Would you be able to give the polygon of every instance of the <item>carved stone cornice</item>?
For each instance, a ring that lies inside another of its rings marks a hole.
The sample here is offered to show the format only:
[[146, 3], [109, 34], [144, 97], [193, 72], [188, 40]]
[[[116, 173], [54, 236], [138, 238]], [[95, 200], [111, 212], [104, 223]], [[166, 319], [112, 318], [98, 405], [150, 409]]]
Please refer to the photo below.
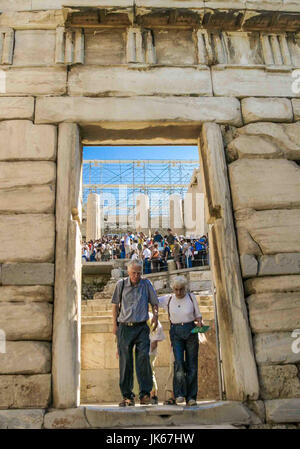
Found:
[[[58, 26], [75, 27], [127, 27], [131, 25], [149, 28], [160, 27], [178, 27], [212, 29], [223, 31], [247, 31], [294, 32], [300, 30], [300, 0], [281, 4], [275, 8], [273, 2], [245, 2], [244, 0], [231, 2], [225, 2], [162, 1], [136, 1], [134, 5], [129, 5], [113, 6], [77, 6], [80, 2], [71, 2], [67, 0], [62, 1], [54, 0], [53, 9], [45, 10], [41, 7], [34, 11], [32, 10], [14, 12], [4, 9], [0, 10], [0, 25], [17, 29], [54, 29]], [[167, 5], [159, 8], [158, 4]], [[72, 7], [72, 3], [77, 5]]]
[[123, 10], [117, 9], [84, 8], [68, 9], [68, 18], [66, 22], [66, 26], [78, 27], [91, 27], [122, 26], [135, 25], [148, 28], [160, 27], [193, 28], [213, 29], [223, 31], [257, 31], [292, 32], [300, 30], [300, 3], [299, 5], [299, 12], [277, 11], [258, 11], [243, 9], [239, 10], [237, 9], [223, 10], [203, 8], [196, 9], [154, 8], [136, 8], [133, 10], [127, 8]]

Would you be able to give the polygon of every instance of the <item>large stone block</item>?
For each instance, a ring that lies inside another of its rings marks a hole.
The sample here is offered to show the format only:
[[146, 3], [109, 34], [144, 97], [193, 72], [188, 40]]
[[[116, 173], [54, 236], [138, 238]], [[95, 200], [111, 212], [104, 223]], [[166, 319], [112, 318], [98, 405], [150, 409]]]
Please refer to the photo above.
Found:
[[21, 187], [44, 184], [51, 184], [55, 183], [56, 175], [56, 166], [55, 162], [50, 162], [46, 161], [40, 162], [27, 161], [25, 162], [0, 162], [0, 189], [16, 187]]
[[109, 68], [101, 67], [75, 67], [71, 69], [68, 81], [68, 91], [70, 95], [89, 96], [118, 96], [141, 95], [162, 95], [166, 94], [179, 95], [189, 95], [193, 94], [201, 96], [206, 95], [212, 95], [210, 73], [208, 69], [201, 70], [193, 68], [171, 68], [167, 67], [159, 68], [152, 68], [148, 70], [138, 70], [125, 67], [113, 67]]
[[0, 376], [0, 409], [15, 408], [21, 409], [22, 408], [47, 408], [49, 405], [51, 397], [51, 374], [38, 374], [36, 375], [4, 375]]
[[244, 158], [251, 159], [273, 159], [282, 157], [282, 151], [272, 142], [270, 142], [263, 137], [259, 136], [240, 135], [228, 144], [227, 153], [230, 160], [240, 159]]
[[38, 284], [43, 285], [54, 285], [54, 264], [48, 263], [23, 263], [19, 264], [15, 263], [8, 264], [4, 264], [2, 268], [2, 285], [34, 285]]
[[300, 422], [300, 398], [293, 398], [289, 399], [265, 400], [266, 414], [266, 418], [267, 422], [276, 423], [289, 423], [287, 422], [295, 423]]
[[14, 376], [15, 408], [48, 408], [51, 398], [51, 374], [36, 374], [38, 375], [22, 376]]
[[[119, 385], [119, 369], [118, 368], [114, 369], [103, 369], [81, 370], [81, 376], [80, 380], [81, 384], [81, 404], [84, 400], [88, 403], [99, 403], [104, 402], [110, 403], [119, 401], [121, 396]], [[105, 385], [105, 388], [102, 387]]]
[[[293, 160], [298, 160], [300, 156], [300, 147], [299, 143], [300, 135], [300, 124], [299, 122], [288, 124], [282, 124], [263, 122], [249, 124], [236, 130], [235, 135], [244, 137], [244, 139], [236, 139], [228, 146], [236, 146], [239, 153], [246, 157], [282, 157]], [[250, 142], [258, 148], [251, 148]], [[237, 146], [234, 142], [237, 140]], [[245, 139], [246, 135], [249, 139]]]
[[19, 342], [6, 341], [6, 353], [0, 355], [0, 374], [40, 374], [49, 373], [51, 370], [51, 347], [49, 343], [43, 342], [17, 341]]
[[99, 33], [95, 33], [95, 32], [86, 28], [84, 36], [85, 42], [84, 65], [118, 65], [126, 63], [126, 31], [123, 29], [114, 28], [103, 29], [103, 27]]
[[273, 365], [269, 366], [261, 366], [258, 371], [259, 375], [260, 387], [260, 394], [263, 399], [268, 399], [291, 398], [300, 397], [300, 380], [298, 376], [298, 368], [294, 365]]
[[[299, 342], [297, 347], [297, 337], [293, 337], [291, 332], [273, 332], [275, 333], [257, 334], [254, 338], [254, 344], [256, 359], [257, 363], [261, 365], [280, 364], [292, 364], [300, 362]], [[298, 341], [299, 339], [299, 333], [298, 335]]]
[[137, 7], [151, 7], [155, 8], [159, 7], [170, 8], [178, 8], [182, 9], [189, 8], [197, 9], [200, 8], [204, 8], [204, 0], [136, 0], [135, 3]]
[[291, 122], [293, 119], [293, 114], [292, 105], [290, 100], [285, 98], [255, 98], [251, 97], [249, 98], [245, 98], [241, 100], [242, 114], [244, 123], [249, 123], [261, 121], [282, 122]]
[[244, 282], [245, 292], [249, 295], [261, 293], [276, 292], [293, 292], [300, 291], [300, 275], [292, 275], [290, 276], [268, 276], [259, 278], [255, 278], [249, 279]]
[[44, 30], [17, 30], [15, 33], [15, 45], [13, 62], [14, 66], [31, 66], [54, 65], [55, 61], [54, 57], [56, 40], [56, 30]]
[[13, 2], [10, 0], [2, 0], [1, 3], [1, 11], [16, 11], [20, 10], [24, 11], [28, 11], [30, 10], [32, 5], [31, 6], [32, 1], [30, 0], [14, 0]]
[[292, 84], [293, 80], [290, 72], [269, 72], [264, 69], [248, 68], [237, 68], [229, 67], [225, 68], [216, 66], [212, 66], [212, 80], [214, 95], [219, 96], [231, 96], [239, 98], [248, 97], [299, 97], [300, 93], [294, 93], [292, 90]]
[[292, 103], [294, 114], [294, 119], [296, 120], [300, 120], [300, 99], [292, 99]]
[[293, 274], [300, 274], [300, 253], [287, 253], [285, 254], [279, 254], [267, 256], [266, 255], [259, 257], [259, 263], [258, 276], [276, 275]]
[[[22, 214], [20, 215], [4, 215], [0, 216], [0, 262], [52, 262], [54, 259], [55, 233], [55, 216], [46, 214]], [[36, 246], [38, 241], [38, 251]]]
[[5, 332], [7, 340], [44, 340], [49, 341], [52, 337], [52, 312], [53, 306], [48, 303], [16, 303], [0, 302], [0, 328]]
[[234, 210], [249, 208], [259, 210], [298, 207], [300, 206], [300, 168], [295, 162], [284, 160], [270, 160], [242, 159], [234, 162], [229, 165], [229, 174], [231, 191]]
[[22, 410], [0, 410], [0, 429], [41, 429], [43, 424], [45, 410], [28, 410], [24, 409]]
[[36, 285], [34, 286], [0, 286], [0, 301], [11, 302], [53, 302], [53, 287], [49, 286]]
[[253, 254], [241, 254], [240, 259], [240, 261], [243, 279], [244, 278], [252, 277], [257, 275], [258, 268], [258, 264], [257, 260]]
[[191, 97], [165, 97], [161, 98], [145, 96], [143, 97], [117, 98], [54, 97], [38, 98], [36, 106], [36, 123], [47, 123], [70, 122], [85, 123], [105, 121], [119, 122], [117, 121], [148, 122], [162, 121], [195, 122], [214, 121], [218, 123], [226, 123], [238, 126], [241, 124], [240, 104], [236, 98], [226, 98], [204, 97], [197, 98]]
[[249, 296], [247, 300], [249, 308], [249, 312], [251, 328], [253, 333], [280, 331], [292, 331], [295, 329], [300, 327], [300, 309], [299, 294], [298, 292], [286, 293], [276, 293], [263, 293]]
[[66, 91], [67, 71], [67, 67], [44, 67], [40, 68], [36, 67], [28, 68], [14, 67], [16, 68], [4, 69], [5, 75], [5, 91], [0, 93], [0, 96], [23, 95], [64, 95]]
[[4, 189], [0, 190], [0, 213], [54, 213], [55, 203], [55, 185], [41, 185], [43, 186], [24, 187], [26, 188]]
[[[55, 29], [59, 26], [64, 26], [65, 22], [63, 11], [55, 11], [33, 11], [29, 12], [25, 11], [15, 12], [3, 12], [0, 17], [0, 27], [10, 27], [16, 29]], [[3, 0], [1, 4], [2, 7]]]
[[78, 408], [62, 410], [51, 410], [45, 414], [44, 424], [44, 428], [49, 429], [81, 429], [88, 428], [89, 426], [88, 422], [85, 416], [84, 410], [83, 406]]
[[197, 58], [194, 45], [192, 29], [165, 29], [163, 30], [154, 28], [153, 32], [155, 44], [155, 52], [157, 63], [161, 65], [192, 65], [197, 64]]
[[256, 254], [254, 255], [267, 254], [300, 252], [300, 209], [288, 210], [274, 210], [256, 211], [248, 209], [237, 211], [235, 215], [239, 247], [240, 254]]
[[258, 424], [261, 423], [265, 422], [265, 409], [264, 402], [260, 400], [256, 400], [258, 401], [250, 401], [246, 402], [247, 407], [257, 416], [256, 420]]
[[91, 333], [89, 334], [82, 334], [81, 343], [81, 369], [86, 370], [96, 369], [100, 369], [104, 368], [105, 364], [105, 337], [110, 334], [98, 333]]
[[81, 361], [82, 365], [82, 369], [86, 370], [88, 369], [92, 370], [103, 369], [118, 369], [119, 363], [117, 355], [117, 347], [116, 343], [115, 338], [113, 334], [103, 333], [91, 333], [87, 334], [82, 334], [81, 343], [81, 351], [82, 357]]
[[[71, 6], [80, 7], [78, 6], [91, 7], [93, 6], [98, 7], [99, 5], [99, 0], [31, 0], [31, 10], [56, 9], [60, 9], [64, 6]], [[101, 5], [104, 9], [104, 7], [133, 7], [133, 0], [101, 0]]]
[[186, 410], [182, 407], [170, 407], [172, 411], [169, 417], [161, 416], [166, 414], [168, 407], [155, 407], [145, 413], [141, 407], [134, 407], [129, 411], [123, 411], [119, 409], [109, 409], [110, 413], [103, 409], [96, 407], [86, 407], [86, 416], [91, 427], [108, 428], [132, 426], [150, 426], [154, 428], [160, 427], [164, 428], [174, 426], [178, 427], [186, 425], [208, 425], [212, 423], [216, 424], [228, 424], [243, 425], [251, 423], [251, 414], [248, 408], [240, 402], [228, 401], [220, 401], [212, 403], [203, 403], [193, 410]]
[[[0, 97], [0, 120], [28, 119], [32, 119], [34, 112], [34, 97]], [[2, 137], [1, 135], [0, 146], [2, 142]], [[11, 135], [10, 138], [14, 138], [14, 135]], [[0, 127], [1, 130], [1, 124]]]
[[[56, 160], [56, 152], [57, 130], [55, 126], [51, 125], [34, 125], [31, 121], [23, 120], [9, 120], [0, 123], [0, 160]], [[7, 98], [0, 98], [0, 105], [7, 100]]]

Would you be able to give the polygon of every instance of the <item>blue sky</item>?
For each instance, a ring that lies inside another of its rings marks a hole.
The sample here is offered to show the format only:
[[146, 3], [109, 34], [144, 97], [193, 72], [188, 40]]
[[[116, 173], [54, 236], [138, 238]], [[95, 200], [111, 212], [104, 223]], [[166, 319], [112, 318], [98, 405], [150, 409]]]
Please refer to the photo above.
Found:
[[83, 147], [83, 160], [90, 160], [96, 159], [107, 160], [118, 160], [123, 159], [131, 160], [138, 159], [143, 160], [160, 159], [191, 160], [198, 160], [198, 150], [197, 146], [128, 146], [124, 147], [118, 146], [101, 146], [97, 147]]
[[[118, 160], [179, 160], [198, 161], [193, 164], [183, 164], [179, 170], [178, 165], [170, 167], [167, 163], [160, 165], [150, 163], [144, 176], [143, 167], [135, 165], [134, 174], [134, 182], [143, 184], [146, 180], [146, 184], [184, 184], [190, 180], [193, 170], [199, 163], [198, 146], [99, 146], [97, 147], [83, 147], [83, 159], [86, 163], [83, 166], [83, 185], [95, 185], [90, 188], [84, 188], [83, 197], [85, 204], [89, 192], [103, 193], [100, 189], [96, 188], [96, 184], [108, 184], [112, 185], [116, 184], [116, 189], [104, 190], [118, 196], [117, 187], [119, 183], [124, 184], [132, 184], [133, 180], [132, 164], [118, 164]], [[90, 160], [116, 160], [116, 164], [104, 164], [100, 166], [87, 163]], [[180, 191], [182, 196], [186, 190], [181, 188]], [[149, 190], [148, 194], [151, 202], [152, 194]]]

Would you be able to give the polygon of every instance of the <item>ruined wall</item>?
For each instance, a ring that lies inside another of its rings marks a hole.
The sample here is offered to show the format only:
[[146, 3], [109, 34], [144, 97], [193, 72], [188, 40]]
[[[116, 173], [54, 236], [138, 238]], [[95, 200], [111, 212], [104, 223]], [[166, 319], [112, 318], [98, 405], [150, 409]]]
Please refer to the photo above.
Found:
[[1, 273], [0, 300], [0, 328], [4, 330], [6, 335], [6, 353], [0, 353], [0, 408], [46, 408], [51, 402], [51, 353], [55, 242], [55, 214], [56, 156], [57, 133], [54, 125], [33, 125], [32, 120], [34, 113], [34, 97], [29, 97], [18, 98], [0, 98], [1, 114], [5, 120], [0, 121], [0, 204], [1, 210], [0, 221], [1, 249], [0, 253]]
[[[79, 123], [83, 143], [117, 144], [136, 141], [140, 143], [196, 143], [202, 122], [211, 121], [223, 126], [232, 196], [245, 289], [260, 383], [260, 400], [265, 401], [266, 415], [260, 413], [261, 419], [270, 422], [299, 422], [299, 378], [297, 374], [300, 355], [291, 351], [291, 331], [299, 326], [299, 215], [299, 135], [300, 97], [295, 70], [300, 68], [299, 0], [265, 1], [234, 1], [230, 2], [121, 0], [117, 3], [106, 0], [101, 9], [96, 1], [0, 0], [0, 232], [1, 246], [0, 327], [6, 331], [8, 352], [0, 355], [0, 409], [39, 409], [22, 413], [28, 426], [42, 426], [43, 409], [52, 404], [51, 389], [51, 359], [52, 315], [55, 251], [55, 202], [57, 127], [61, 122]], [[77, 9], [62, 9], [62, 4]]]
[[[300, 398], [300, 355], [295, 342], [294, 330], [300, 328], [300, 305], [299, 301], [300, 279], [300, 227], [300, 166], [300, 122], [293, 123], [293, 112], [299, 104], [299, 100], [277, 99], [261, 99], [247, 98], [242, 101], [242, 110], [245, 126], [234, 130], [234, 137], [227, 146], [226, 151], [237, 235], [243, 277], [260, 383], [260, 397], [266, 401], [268, 415], [281, 415], [281, 407], [287, 407], [289, 403], [287, 398]], [[275, 398], [287, 400], [285, 402], [267, 401]]]

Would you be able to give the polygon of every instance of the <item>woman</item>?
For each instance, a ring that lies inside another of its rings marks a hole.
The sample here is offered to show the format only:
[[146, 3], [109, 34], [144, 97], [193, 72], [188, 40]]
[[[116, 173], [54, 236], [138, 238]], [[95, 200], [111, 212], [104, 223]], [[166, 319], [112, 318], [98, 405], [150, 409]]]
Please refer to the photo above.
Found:
[[152, 268], [152, 272], [159, 272], [160, 270], [160, 254], [158, 248], [158, 243], [154, 243], [151, 256]]
[[185, 254], [186, 260], [186, 267], [188, 268], [192, 268], [192, 265], [194, 258], [192, 243], [190, 241], [187, 246]]
[[200, 327], [204, 325], [197, 301], [194, 294], [187, 292], [187, 280], [182, 276], [177, 276], [172, 283], [173, 294], [159, 297], [159, 305], [167, 309], [170, 321], [170, 337], [175, 360], [174, 365], [174, 370], [173, 387], [176, 403], [181, 405], [185, 401], [188, 406], [193, 406], [198, 405], [196, 401], [198, 388], [198, 349], [199, 347], [198, 334], [191, 333], [192, 329], [196, 326]]
[[177, 239], [176, 238], [175, 243], [172, 251], [172, 255], [176, 264], [177, 270], [180, 270], [181, 268], [181, 247]]

